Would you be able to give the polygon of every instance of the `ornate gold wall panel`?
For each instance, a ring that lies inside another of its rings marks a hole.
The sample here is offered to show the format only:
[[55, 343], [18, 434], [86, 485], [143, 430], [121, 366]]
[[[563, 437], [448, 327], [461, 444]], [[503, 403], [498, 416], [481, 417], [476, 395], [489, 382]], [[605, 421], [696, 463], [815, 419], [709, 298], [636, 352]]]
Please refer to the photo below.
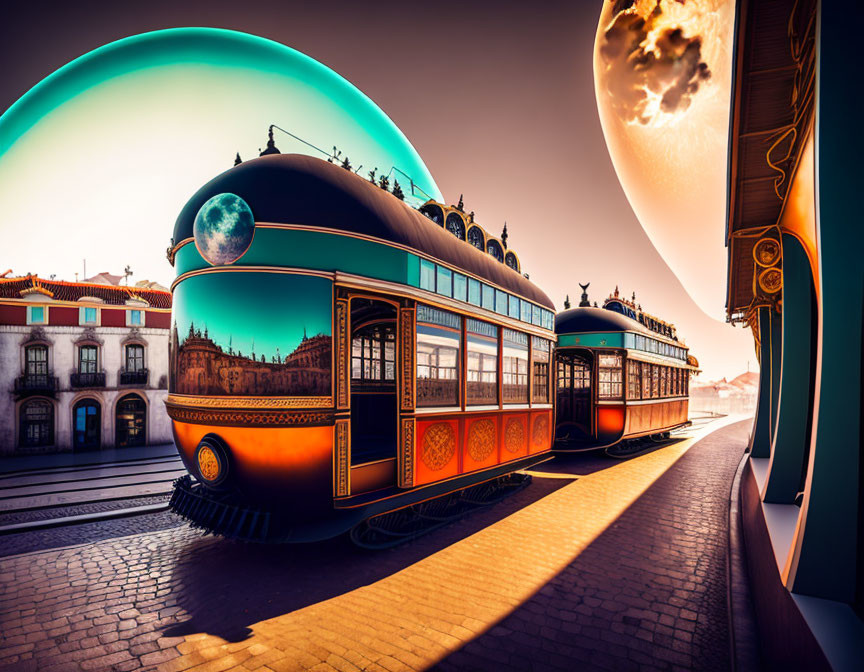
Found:
[[426, 467], [433, 471], [438, 471], [446, 466], [452, 459], [456, 451], [456, 435], [451, 424], [441, 422], [431, 426], [423, 433], [423, 444], [421, 452], [421, 458]]
[[468, 435], [468, 452], [471, 458], [477, 462], [483, 462], [491, 455], [495, 448], [496, 442], [495, 431], [495, 423], [489, 419], [482, 419], [472, 423]]
[[414, 418], [403, 418], [401, 422], [400, 441], [400, 451], [398, 484], [400, 488], [410, 488], [414, 487], [414, 455], [416, 427]]
[[337, 408], [342, 409], [349, 407], [349, 380], [348, 376], [350, 363], [349, 353], [351, 339], [348, 330], [349, 300], [338, 299], [336, 303], [335, 318], [336, 340], [336, 396]]
[[522, 420], [518, 418], [510, 418], [507, 422], [505, 432], [504, 446], [508, 452], [517, 453], [523, 449], [525, 438], [525, 429]]
[[335, 426], [334, 459], [334, 494], [338, 497], [342, 497], [350, 495], [350, 422], [347, 420], [337, 420]]
[[400, 402], [402, 411], [413, 411], [415, 403], [415, 312], [413, 308], [399, 310], [399, 333], [401, 362], [400, 369]]

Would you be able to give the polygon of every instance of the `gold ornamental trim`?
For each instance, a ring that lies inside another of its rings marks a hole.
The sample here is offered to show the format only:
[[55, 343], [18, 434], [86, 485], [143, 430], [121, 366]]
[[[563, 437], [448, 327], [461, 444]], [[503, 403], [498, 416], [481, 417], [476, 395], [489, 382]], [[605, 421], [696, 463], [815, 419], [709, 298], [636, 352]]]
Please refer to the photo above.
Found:
[[535, 418], [533, 426], [532, 435], [534, 446], [540, 448], [547, 448], [549, 444], [549, 421], [547, 415], [543, 414]]
[[348, 329], [349, 300], [337, 299], [335, 320], [336, 332], [336, 384], [337, 388], [336, 393], [337, 405], [339, 409], [349, 408], [349, 379], [348, 375], [350, 364], [349, 352], [350, 336]]
[[753, 247], [752, 251], [753, 259], [759, 266], [768, 267], [775, 265], [780, 259], [782, 255], [781, 243], [776, 238], [766, 237], [757, 241]]
[[164, 403], [179, 407], [218, 409], [258, 409], [263, 410], [325, 408], [332, 408], [333, 404], [332, 396], [274, 397], [226, 396], [206, 396], [169, 394]]
[[335, 419], [333, 411], [240, 410], [229, 410], [181, 407], [166, 403], [166, 412], [171, 419], [178, 422], [216, 426], [249, 427], [283, 427], [316, 426], [333, 426]]
[[505, 432], [505, 438], [504, 445], [507, 451], [513, 453], [518, 453], [523, 449], [525, 441], [525, 429], [522, 419], [515, 417], [511, 417], [507, 422]]
[[401, 407], [403, 411], [413, 411], [415, 406], [415, 338], [416, 330], [414, 309], [400, 309], [399, 316], [399, 333], [401, 353], [401, 364], [400, 387]]
[[483, 418], [472, 423], [469, 430], [468, 441], [468, 452], [471, 458], [477, 462], [483, 462], [491, 455], [496, 446], [495, 425], [491, 419]]
[[449, 464], [456, 452], [456, 436], [453, 428], [448, 422], [439, 422], [432, 425], [424, 432], [421, 458], [426, 467], [431, 471], [439, 471]]
[[398, 485], [401, 489], [414, 488], [414, 456], [416, 424], [414, 418], [403, 418], [401, 423], [400, 442], [400, 457]]
[[766, 268], [758, 275], [758, 285], [766, 294], [775, 294], [782, 289], [782, 274], [780, 270], [776, 268]]
[[337, 420], [335, 427], [334, 475], [334, 484], [335, 496], [342, 497], [350, 495], [350, 441], [349, 420]]

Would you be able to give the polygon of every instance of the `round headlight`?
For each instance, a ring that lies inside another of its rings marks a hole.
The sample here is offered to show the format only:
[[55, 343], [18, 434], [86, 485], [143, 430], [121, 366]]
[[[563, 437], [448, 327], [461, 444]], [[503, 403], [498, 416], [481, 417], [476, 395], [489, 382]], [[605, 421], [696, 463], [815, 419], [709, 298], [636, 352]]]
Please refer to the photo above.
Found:
[[223, 483], [228, 475], [228, 452], [222, 441], [214, 435], [207, 435], [202, 439], [197, 448], [195, 456], [195, 462], [200, 479], [206, 486], [215, 487]]

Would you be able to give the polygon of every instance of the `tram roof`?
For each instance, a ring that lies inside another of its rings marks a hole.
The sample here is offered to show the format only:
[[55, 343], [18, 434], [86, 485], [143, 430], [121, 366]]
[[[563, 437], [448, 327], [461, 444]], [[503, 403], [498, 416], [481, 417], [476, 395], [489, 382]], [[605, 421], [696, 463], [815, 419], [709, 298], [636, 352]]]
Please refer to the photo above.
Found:
[[678, 347], [687, 348], [683, 343], [669, 338], [649, 329], [637, 321], [621, 314], [604, 308], [584, 307], [578, 307], [563, 311], [557, 314], [555, 320], [555, 334], [589, 333], [594, 332], [636, 332], [660, 341], [677, 345]]
[[196, 192], [183, 208], [175, 224], [174, 245], [193, 237], [193, 223], [200, 208], [210, 197], [227, 192], [238, 195], [248, 203], [257, 222], [281, 223], [335, 230], [371, 237], [410, 248], [470, 273], [554, 311], [554, 304], [542, 290], [520, 274], [453, 235], [391, 194], [350, 171], [324, 160], [296, 154], [267, 155], [244, 162], [219, 175]]

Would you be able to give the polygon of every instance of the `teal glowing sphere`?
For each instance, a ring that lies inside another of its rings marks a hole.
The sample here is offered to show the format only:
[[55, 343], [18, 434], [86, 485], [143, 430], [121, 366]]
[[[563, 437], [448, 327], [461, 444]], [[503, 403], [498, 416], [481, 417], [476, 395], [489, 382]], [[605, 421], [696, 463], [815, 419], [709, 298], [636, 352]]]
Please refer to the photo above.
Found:
[[229, 193], [222, 193], [212, 197], [203, 204], [196, 217], [193, 227], [195, 244], [202, 257], [212, 265], [226, 265], [234, 263], [246, 252], [253, 240], [255, 225], [253, 214], [247, 203], [239, 196]]

